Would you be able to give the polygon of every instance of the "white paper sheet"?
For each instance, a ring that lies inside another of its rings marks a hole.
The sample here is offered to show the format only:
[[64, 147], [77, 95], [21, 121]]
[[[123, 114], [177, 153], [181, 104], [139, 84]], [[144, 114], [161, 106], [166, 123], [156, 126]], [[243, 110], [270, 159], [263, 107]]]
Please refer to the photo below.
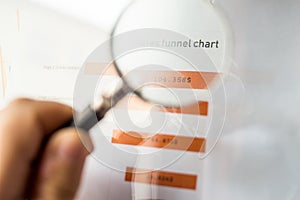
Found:
[[[295, 200], [300, 198], [299, 173], [300, 163], [298, 158], [300, 143], [299, 112], [298, 105], [300, 101], [298, 55], [300, 43], [299, 2], [291, 0], [287, 1], [274, 0], [264, 1], [216, 0], [228, 17], [233, 29], [235, 41], [235, 54], [234, 59], [238, 72], [228, 78], [227, 86], [228, 108], [227, 119], [221, 139], [208, 157], [203, 160], [198, 159], [198, 155], [188, 152], [174, 163], [163, 170], [168, 171], [194, 174], [198, 175], [197, 191], [138, 183], [132, 183], [124, 181], [126, 167], [149, 168], [155, 166], [156, 160], [141, 161], [136, 157], [129, 157], [126, 164], [112, 149], [108, 149], [105, 159], [118, 166], [122, 171], [113, 169], [101, 160], [97, 152], [104, 151], [103, 147], [112, 140], [112, 130], [116, 128], [111, 115], [102, 123], [103, 135], [94, 130], [91, 135], [96, 144], [95, 154], [88, 158], [77, 199], [105, 199], [116, 200], [123, 199], [155, 197], [161, 199], [207, 199], [211, 200], [228, 199], [262, 199]], [[5, 2], [5, 12], [0, 12], [5, 18], [0, 18], [1, 23], [7, 25], [7, 29], [1, 26], [0, 33], [7, 33], [0, 40], [2, 55], [9, 70], [6, 90], [7, 100], [19, 96], [26, 96], [35, 98], [59, 101], [72, 105], [72, 98], [74, 83], [79, 68], [91, 51], [109, 35], [96, 26], [86, 24], [87, 18], [82, 21], [72, 18], [76, 10], [69, 9], [66, 16], [54, 11], [58, 7], [45, 0], [42, 5], [51, 5], [51, 9], [30, 3], [20, 3], [16, 4]], [[123, 145], [115, 145], [115, 148], [130, 151], [153, 151], [146, 147], [141, 148]], [[176, 151], [166, 150], [160, 155], [164, 157], [173, 157]], [[103, 25], [109, 30], [112, 22]], [[64, 12], [65, 8], [59, 8], [60, 13]], [[80, 6], [88, 6], [84, 3]], [[170, 129], [164, 132], [174, 131]]]

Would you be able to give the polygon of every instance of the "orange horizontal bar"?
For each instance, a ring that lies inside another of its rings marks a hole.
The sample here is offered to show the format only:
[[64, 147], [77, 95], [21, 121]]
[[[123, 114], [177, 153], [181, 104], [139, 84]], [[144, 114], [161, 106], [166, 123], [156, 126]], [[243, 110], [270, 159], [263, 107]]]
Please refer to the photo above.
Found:
[[113, 130], [112, 143], [116, 144], [120, 144], [136, 146], [141, 146], [157, 148], [162, 148], [176, 150], [195, 152], [200, 152], [204, 153], [205, 152], [206, 144], [206, 139], [204, 138], [195, 137], [179, 136], [163, 134], [156, 134], [154, 135], [145, 133], [129, 132], [124, 132], [120, 130]]
[[200, 101], [195, 104], [187, 106], [188, 107], [178, 108], [165, 108], [165, 112], [175, 113], [190, 114], [200, 115], [207, 116], [208, 114], [208, 102], [204, 101]]
[[126, 167], [125, 181], [130, 182], [134, 182], [150, 184], [158, 185], [163, 186], [174, 187], [178, 188], [196, 190], [197, 180], [197, 175], [194, 175], [181, 173], [162, 171], [151, 171], [143, 169], [139, 169], [130, 167]]
[[209, 72], [187, 71], [163, 71], [155, 70], [157, 71], [151, 70], [142, 70], [135, 72], [141, 77], [143, 77], [143, 82], [149, 82], [158, 83], [162, 85], [163, 87], [168, 88], [176, 88], [197, 89], [207, 89], [209, 84], [219, 75], [219, 73], [213, 72]]
[[[179, 88], [202, 89], [207, 89], [209, 84], [220, 74], [216, 72], [209, 72], [187, 71], [176, 71], [144, 70], [137, 70], [135, 76], [142, 77], [143, 83], [147, 82], [158, 83], [168, 88]], [[118, 75], [115, 69], [113, 64], [103, 63], [86, 63], [85, 68], [85, 73], [91, 75]]]

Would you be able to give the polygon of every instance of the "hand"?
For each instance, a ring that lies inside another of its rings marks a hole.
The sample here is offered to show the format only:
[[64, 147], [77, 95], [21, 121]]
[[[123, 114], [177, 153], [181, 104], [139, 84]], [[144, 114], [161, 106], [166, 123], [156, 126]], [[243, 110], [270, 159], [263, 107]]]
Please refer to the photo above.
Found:
[[[59, 103], [42, 102], [25, 99], [20, 99], [13, 102], [6, 108], [0, 112], [0, 199], [9, 200], [34, 199], [65, 199], [63, 200], [73, 199], [78, 188], [85, 159], [89, 152], [83, 145], [75, 128], [69, 128], [57, 130], [58, 127], [72, 117], [72, 109]], [[45, 137], [50, 137], [46, 144], [42, 143]], [[43, 150], [41, 155], [41, 148]]]

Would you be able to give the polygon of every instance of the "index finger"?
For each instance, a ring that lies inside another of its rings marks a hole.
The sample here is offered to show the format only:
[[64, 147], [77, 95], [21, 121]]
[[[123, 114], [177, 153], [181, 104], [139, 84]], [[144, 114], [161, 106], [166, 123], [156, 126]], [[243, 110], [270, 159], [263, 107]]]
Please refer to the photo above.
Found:
[[40, 144], [45, 137], [58, 128], [65, 122], [72, 117], [72, 109], [69, 107], [61, 104], [49, 102], [43, 102], [26, 99], [20, 99], [9, 104], [7, 108], [0, 112], [0, 164], [1, 162], [0, 171], [0, 193], [3, 198], [7, 194], [14, 194], [16, 200], [22, 196], [27, 177], [31, 169], [31, 164], [40, 148]]

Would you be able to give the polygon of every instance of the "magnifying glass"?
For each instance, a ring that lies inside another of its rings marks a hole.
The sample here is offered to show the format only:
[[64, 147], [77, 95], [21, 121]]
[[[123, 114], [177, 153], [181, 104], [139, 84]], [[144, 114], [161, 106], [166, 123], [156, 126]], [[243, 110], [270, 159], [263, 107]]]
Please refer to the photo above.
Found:
[[[138, 0], [129, 5], [120, 16], [117, 21], [111, 34], [111, 38], [104, 44], [99, 46], [87, 59], [84, 66], [90, 62], [109, 63], [107, 64], [114, 67], [122, 81], [122, 86], [112, 92], [102, 95], [99, 101], [95, 101], [80, 112], [75, 113], [73, 123], [78, 128], [88, 131], [104, 117], [108, 110], [114, 106], [129, 93], [133, 93], [148, 102], [158, 104], [164, 107], [180, 108], [187, 105], [195, 103], [199, 98], [207, 96], [210, 89], [217, 86], [221, 75], [225, 73], [227, 69], [228, 59], [227, 42], [226, 28], [221, 17], [211, 6], [209, 1], [190, 0], [189, 3], [179, 0], [156, 0], [152, 1], [146, 0]], [[88, 90], [93, 91], [95, 90], [97, 83], [93, 81], [92, 85], [87, 86]], [[187, 9], [193, 8], [192, 12], [188, 12], [180, 13], [180, 9]], [[196, 12], [195, 8], [197, 6], [206, 12]], [[83, 84], [80, 80], [76, 84]]]

